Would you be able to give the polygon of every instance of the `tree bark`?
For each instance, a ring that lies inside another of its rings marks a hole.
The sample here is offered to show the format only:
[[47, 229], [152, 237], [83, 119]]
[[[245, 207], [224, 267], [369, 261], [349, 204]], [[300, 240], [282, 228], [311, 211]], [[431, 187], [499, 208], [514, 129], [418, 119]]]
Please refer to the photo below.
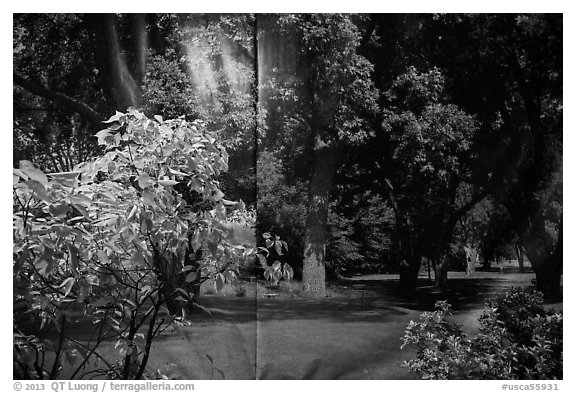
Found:
[[326, 145], [315, 150], [315, 162], [312, 171], [309, 189], [305, 235], [303, 267], [303, 290], [306, 294], [317, 297], [322, 297], [326, 296], [325, 273], [325, 259], [327, 235], [327, 222], [329, 206], [329, 198], [337, 163], [337, 152], [334, 147]]

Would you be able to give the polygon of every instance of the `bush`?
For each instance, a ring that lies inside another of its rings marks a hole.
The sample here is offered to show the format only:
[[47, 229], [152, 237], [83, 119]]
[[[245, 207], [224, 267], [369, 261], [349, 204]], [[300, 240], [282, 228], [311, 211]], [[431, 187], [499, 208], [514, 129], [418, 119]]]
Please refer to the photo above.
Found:
[[411, 321], [404, 334], [402, 348], [408, 346], [416, 349], [416, 358], [404, 363], [404, 367], [420, 375], [422, 379], [562, 379], [563, 314], [550, 311], [546, 311], [543, 306], [542, 294], [530, 288], [512, 288], [504, 296], [489, 302], [479, 320], [481, 326], [476, 334], [470, 337], [465, 334], [460, 327], [447, 319], [451, 314], [450, 305], [444, 301], [436, 302], [436, 311], [422, 313], [418, 322]]
[[[118, 112], [107, 121], [108, 127], [96, 134], [99, 143], [105, 147], [105, 154], [77, 166], [73, 172], [47, 175], [28, 161], [21, 161], [18, 169], [13, 169], [13, 266], [14, 304], [19, 313], [13, 320], [14, 375], [16, 379], [56, 379], [66, 373], [69, 379], [105, 376], [121, 379], [141, 379], [147, 376], [146, 368], [153, 342], [168, 327], [184, 314], [195, 294], [193, 289], [206, 280], [213, 280], [217, 291], [236, 281], [240, 261], [255, 254], [255, 244], [238, 239], [238, 230], [253, 220], [245, 212], [244, 203], [225, 200], [216, 177], [228, 169], [228, 153], [200, 121], [149, 119], [138, 111], [130, 110], [126, 114]], [[90, 325], [96, 335], [88, 344], [78, 341], [70, 327], [79, 320]], [[111, 338], [116, 339], [116, 361], [108, 364], [98, 352], [100, 344]], [[95, 358], [102, 360], [107, 367], [94, 370], [87, 365]], [[197, 196], [195, 204], [187, 202], [182, 190]]]

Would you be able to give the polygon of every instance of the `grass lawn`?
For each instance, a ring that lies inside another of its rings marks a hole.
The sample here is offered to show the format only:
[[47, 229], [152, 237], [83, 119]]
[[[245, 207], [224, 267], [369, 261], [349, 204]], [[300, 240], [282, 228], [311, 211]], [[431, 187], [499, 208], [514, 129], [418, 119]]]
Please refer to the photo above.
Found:
[[477, 272], [470, 276], [455, 272], [450, 274], [450, 288], [444, 293], [438, 292], [424, 280], [415, 297], [408, 301], [394, 295], [395, 275], [373, 275], [356, 277], [331, 284], [330, 297], [324, 299], [286, 298], [256, 298], [208, 295], [203, 298], [203, 303], [212, 313], [197, 316], [191, 325], [166, 334], [157, 341], [153, 349], [151, 367], [162, 368], [175, 363], [174, 376], [186, 379], [275, 379], [403, 379], [414, 378], [401, 366], [402, 362], [412, 355], [409, 350], [400, 350], [400, 339], [408, 322], [417, 318], [422, 310], [432, 310], [435, 300], [446, 299], [454, 306], [456, 322], [464, 325], [465, 330], [473, 330], [486, 299], [502, 292], [510, 286], [528, 285], [533, 278], [533, 274], [498, 270], [491, 272]]

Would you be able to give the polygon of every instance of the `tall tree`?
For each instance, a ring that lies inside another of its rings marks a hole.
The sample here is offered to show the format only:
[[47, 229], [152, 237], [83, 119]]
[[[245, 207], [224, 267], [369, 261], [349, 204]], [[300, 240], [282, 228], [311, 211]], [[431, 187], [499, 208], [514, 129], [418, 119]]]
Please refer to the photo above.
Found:
[[[295, 97], [300, 103], [293, 119], [301, 124], [300, 130], [304, 131], [304, 153], [308, 159], [308, 197], [306, 214], [303, 267], [303, 287], [305, 292], [314, 296], [325, 296], [325, 263], [329, 204], [335, 173], [339, 165], [339, 152], [347, 145], [362, 143], [372, 131], [366, 117], [376, 113], [377, 93], [370, 78], [372, 66], [366, 59], [358, 54], [361, 36], [360, 31], [354, 20], [359, 18], [353, 15], [325, 14], [265, 16], [259, 26], [271, 41], [261, 43], [263, 48], [272, 43], [274, 39], [289, 40], [291, 49], [287, 53], [297, 55], [297, 67]], [[273, 70], [261, 70], [261, 79], [273, 76]]]
[[382, 171], [396, 218], [396, 253], [400, 270], [400, 287], [405, 294], [411, 294], [415, 288], [422, 255], [430, 259], [436, 264], [436, 284], [442, 288], [446, 283], [447, 255], [454, 228], [459, 218], [484, 196], [474, 190], [461, 203], [457, 203], [457, 190], [467, 170], [462, 158], [470, 152], [471, 141], [477, 129], [475, 119], [444, 99], [444, 76], [436, 68], [426, 72], [419, 72], [411, 66], [407, 72], [397, 78], [387, 93], [388, 104], [384, 111], [384, 123], [383, 143], [388, 153], [383, 156]]

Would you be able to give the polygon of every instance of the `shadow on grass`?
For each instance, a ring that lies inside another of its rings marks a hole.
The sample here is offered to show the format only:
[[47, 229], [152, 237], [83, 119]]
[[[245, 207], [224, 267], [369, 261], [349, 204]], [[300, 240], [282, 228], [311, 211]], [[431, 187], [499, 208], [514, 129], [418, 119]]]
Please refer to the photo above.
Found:
[[356, 322], [360, 320], [367, 322], [386, 322], [405, 315], [411, 311], [432, 311], [437, 300], [447, 300], [455, 311], [465, 311], [484, 307], [486, 301], [502, 293], [513, 285], [529, 285], [532, 275], [514, 272], [502, 273], [497, 269], [495, 272], [480, 272], [475, 276], [465, 276], [454, 273], [446, 289], [441, 291], [434, 287], [432, 283], [426, 279], [420, 279], [418, 288], [412, 297], [405, 298], [398, 295], [398, 283], [394, 276], [383, 275], [358, 279], [345, 279], [331, 283], [329, 292], [334, 293], [333, 297], [319, 299], [301, 298], [254, 299], [207, 296], [202, 299], [202, 303], [212, 314], [199, 312], [192, 316], [193, 321], [211, 323], [218, 321], [241, 323], [259, 321], [304, 319], [315, 320], [327, 320], [337, 322]]

